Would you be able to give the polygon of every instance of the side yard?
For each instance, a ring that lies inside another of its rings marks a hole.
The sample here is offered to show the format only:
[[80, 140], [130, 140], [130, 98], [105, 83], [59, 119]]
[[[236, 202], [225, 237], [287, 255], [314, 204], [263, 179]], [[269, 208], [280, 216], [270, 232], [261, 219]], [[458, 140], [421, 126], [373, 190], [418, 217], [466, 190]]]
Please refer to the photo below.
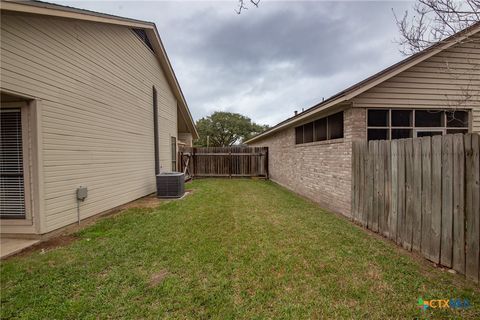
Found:
[[[321, 210], [317, 205], [301, 198], [271, 182], [255, 180], [222, 180], [208, 179], [195, 181], [187, 186], [194, 192], [183, 200], [162, 203], [158, 208], [130, 209], [116, 216], [101, 219], [98, 223], [76, 234], [76, 240], [62, 247], [16, 256], [1, 263], [1, 318], [39, 319], [44, 318], [212, 318], [224, 319], [243, 318], [366, 318], [373, 319], [423, 317], [427, 318], [456, 317], [470, 320], [480, 317], [480, 288], [468, 283], [460, 276], [435, 268], [429, 263], [396, 247], [396, 245], [367, 232], [338, 216]], [[441, 309], [420, 310], [417, 304], [420, 297], [426, 300], [459, 298], [468, 300], [471, 306], [467, 309]]]

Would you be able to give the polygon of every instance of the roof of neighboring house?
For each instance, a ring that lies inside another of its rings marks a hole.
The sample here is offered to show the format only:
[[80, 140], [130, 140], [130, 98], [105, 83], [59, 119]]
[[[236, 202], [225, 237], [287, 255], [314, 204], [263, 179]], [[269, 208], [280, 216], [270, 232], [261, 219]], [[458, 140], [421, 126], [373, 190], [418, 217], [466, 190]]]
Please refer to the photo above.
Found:
[[274, 133], [303, 121], [320, 112], [326, 111], [337, 106], [341, 103], [349, 100], [385, 81], [413, 66], [467, 38], [480, 31], [480, 22], [477, 22], [469, 27], [433, 45], [428, 48], [410, 56], [403, 60], [390, 66], [383, 70], [353, 85], [342, 91], [294, 116], [287, 119], [259, 134], [245, 142], [247, 144], [266, 137]]
[[194, 139], [198, 138], [198, 132], [190, 112], [186, 101], [168, 57], [155, 24], [151, 22], [133, 19], [81, 9], [38, 1], [25, 1], [3, 0], [0, 3], [0, 10], [59, 17], [110, 24], [119, 25], [135, 28], [144, 29], [150, 42], [153, 46], [154, 52], [166, 76], [168, 82], [173, 92], [177, 99], [179, 109], [184, 118], [188, 128], [192, 134]]

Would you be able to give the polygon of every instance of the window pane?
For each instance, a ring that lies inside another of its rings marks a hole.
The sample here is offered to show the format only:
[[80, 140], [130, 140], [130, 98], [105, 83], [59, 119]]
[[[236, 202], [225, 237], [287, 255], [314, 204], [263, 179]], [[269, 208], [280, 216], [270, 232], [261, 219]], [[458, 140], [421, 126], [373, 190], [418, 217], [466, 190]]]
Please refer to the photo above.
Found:
[[446, 111], [447, 121], [447, 127], [468, 127], [468, 113], [465, 111], [448, 111], [447, 113]]
[[443, 125], [443, 111], [427, 110], [416, 110], [415, 113], [415, 126], [418, 127], [442, 127]]
[[425, 137], [430, 136], [441, 135], [444, 133], [441, 131], [418, 131], [416, 135], [418, 136], [416, 137]]
[[468, 133], [468, 129], [447, 129], [447, 134], [452, 134], [461, 133], [463, 134]]
[[388, 129], [368, 129], [368, 140], [385, 140], [389, 139], [388, 136]]
[[328, 129], [329, 139], [332, 139], [343, 138], [343, 112], [340, 112], [335, 114], [328, 117]]
[[368, 110], [368, 126], [372, 126], [383, 127], [389, 126], [388, 116], [389, 112], [388, 110], [379, 110], [372, 109]]
[[392, 129], [391, 138], [392, 139], [396, 139], [411, 138], [412, 136], [412, 129]]
[[391, 119], [392, 123], [392, 126], [401, 127], [411, 127], [412, 125], [412, 110], [392, 110], [392, 115]]
[[295, 128], [296, 144], [299, 144], [303, 143], [303, 126], [300, 126]]
[[311, 122], [304, 125], [304, 143], [312, 142], [313, 140], [313, 122]]
[[324, 118], [315, 121], [315, 141], [322, 141], [327, 139], [327, 120], [328, 119]]

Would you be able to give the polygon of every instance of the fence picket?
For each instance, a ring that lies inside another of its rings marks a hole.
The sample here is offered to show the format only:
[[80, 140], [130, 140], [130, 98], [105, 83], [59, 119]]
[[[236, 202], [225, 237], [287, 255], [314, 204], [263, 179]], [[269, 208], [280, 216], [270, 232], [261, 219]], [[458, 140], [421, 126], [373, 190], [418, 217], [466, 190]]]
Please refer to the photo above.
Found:
[[366, 152], [367, 164], [366, 171], [365, 175], [367, 180], [366, 205], [367, 210], [364, 214], [365, 217], [366, 215], [365, 224], [370, 229], [372, 228], [373, 212], [374, 184], [374, 166], [373, 141], [368, 142]]
[[405, 220], [406, 216], [405, 211], [405, 140], [398, 140], [398, 176], [397, 209], [397, 242], [399, 245], [406, 246], [404, 245], [406, 238], [406, 230], [405, 232], [406, 225]]
[[465, 175], [464, 168], [464, 163], [465, 159], [464, 152], [464, 142], [462, 134], [457, 134], [453, 136], [453, 154], [454, 152], [453, 161], [453, 261], [452, 263], [453, 269], [462, 274], [465, 274], [465, 233], [464, 198], [464, 179]]
[[413, 216], [412, 239], [412, 249], [416, 251], [420, 251], [421, 243], [422, 221], [422, 147], [421, 139], [413, 139]]
[[379, 145], [378, 141], [373, 141], [373, 148], [374, 170], [374, 174], [373, 197], [373, 201], [372, 230], [378, 233], [378, 224], [379, 204], [378, 206], [379, 200], [379, 184], [380, 166], [379, 153], [378, 148], [379, 150]]
[[391, 202], [391, 146], [391, 142], [389, 140], [385, 141], [384, 140], [385, 146], [384, 160], [385, 166], [385, 189], [384, 193], [385, 197], [384, 208], [383, 210], [384, 214], [382, 215], [383, 219], [383, 225], [384, 227], [383, 234], [385, 237], [389, 237], [389, 225]]
[[448, 135], [443, 138], [442, 153], [442, 189], [441, 230], [441, 246], [440, 261], [442, 265], [450, 268], [452, 265], [452, 258], [453, 238], [452, 234], [453, 230], [453, 135]]
[[412, 139], [406, 139], [405, 142], [405, 226], [404, 230], [405, 230], [403, 242], [406, 249], [411, 250], [412, 248], [413, 228], [414, 212], [414, 208], [413, 181], [414, 167], [413, 160], [413, 143]]
[[429, 259], [431, 259], [430, 254], [430, 240], [432, 203], [431, 192], [432, 185], [431, 176], [431, 137], [423, 137], [422, 140], [422, 227], [421, 234], [422, 232], [421, 250], [422, 254]]
[[442, 156], [442, 136], [434, 136], [431, 141], [432, 143], [431, 151], [432, 165], [431, 169], [432, 175], [432, 203], [429, 250], [431, 262], [440, 263], [440, 241], [441, 237], [440, 233], [441, 231], [442, 187], [442, 168], [441, 164]]
[[396, 242], [397, 240], [397, 232], [398, 210], [398, 140], [393, 140], [391, 143], [391, 168], [392, 176], [391, 181], [392, 185], [391, 190], [392, 188], [391, 195], [392, 196], [391, 203], [391, 212], [389, 224], [389, 229], [390, 239]]
[[478, 134], [456, 134], [452, 135], [385, 141], [358, 142], [353, 149], [352, 180], [352, 190], [352, 202], [355, 218], [367, 228], [386, 236], [407, 249], [418, 251], [427, 259], [453, 269], [478, 283], [480, 279], [480, 138]]
[[477, 135], [468, 134], [464, 136], [466, 164], [465, 168], [466, 184], [465, 221], [467, 221], [466, 226], [466, 268], [465, 273], [468, 278], [478, 281], [479, 269], [480, 233], [479, 226], [480, 220], [479, 193], [479, 186], [480, 180], [479, 175], [480, 171], [479, 166], [479, 136]]
[[377, 192], [377, 205], [376, 216], [378, 228], [378, 232], [382, 234], [385, 228], [383, 223], [383, 219], [385, 211], [385, 156], [386, 148], [385, 141], [378, 141], [378, 160], [379, 158], [378, 165], [378, 169]]

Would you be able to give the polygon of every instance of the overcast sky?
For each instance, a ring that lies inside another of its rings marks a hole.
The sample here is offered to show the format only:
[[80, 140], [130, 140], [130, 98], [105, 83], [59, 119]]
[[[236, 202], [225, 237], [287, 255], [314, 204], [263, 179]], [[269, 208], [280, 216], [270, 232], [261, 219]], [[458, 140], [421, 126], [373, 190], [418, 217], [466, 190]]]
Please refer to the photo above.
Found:
[[392, 10], [400, 14], [411, 6], [411, 2], [372, 2], [348, 1], [336, 2], [314, 1], [261, 1], [259, 8], [251, 8], [238, 16], [234, 11], [238, 5], [236, 0], [219, 1], [52, 1], [56, 3], [132, 18], [155, 22], [195, 120], [208, 115], [217, 110], [237, 112], [248, 116], [257, 123], [273, 125], [293, 115], [293, 111], [311, 107], [322, 100], [403, 58], [395, 41], [399, 37]]

